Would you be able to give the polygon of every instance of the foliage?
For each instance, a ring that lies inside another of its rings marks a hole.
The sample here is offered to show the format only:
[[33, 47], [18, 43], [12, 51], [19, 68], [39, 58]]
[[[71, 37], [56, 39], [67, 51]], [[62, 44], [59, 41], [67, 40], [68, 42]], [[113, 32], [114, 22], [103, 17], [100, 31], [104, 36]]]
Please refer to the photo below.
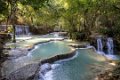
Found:
[[0, 14], [5, 14], [5, 13], [7, 10], [7, 5], [4, 0], [0, 0], [0, 6], [1, 4], [0, 11], [1, 11]]
[[8, 12], [7, 5], [5, 1], [4, 0], [0, 0], [0, 23], [5, 19]]
[[[108, 36], [112, 36], [116, 38], [120, 36], [119, 31], [120, 27], [119, 26], [120, 16], [119, 11], [120, 13], [120, 1], [116, 0], [1, 0], [0, 3], [2, 7], [0, 9], [1, 10], [0, 15], [3, 16], [4, 14], [3, 12], [7, 13], [8, 12], [9, 12], [8, 16], [10, 16], [11, 10], [12, 5], [10, 5], [12, 1], [16, 1], [18, 2], [12, 4], [17, 4], [17, 6], [15, 6], [17, 10], [15, 15], [17, 22], [16, 20], [16, 24], [26, 24], [32, 26], [33, 28], [40, 27], [40, 28], [47, 27], [55, 28], [56, 27], [60, 29], [68, 32], [70, 38], [74, 39], [78, 39], [80, 35], [80, 34], [84, 34], [86, 37], [84, 38], [90, 38], [88, 37], [92, 34], [90, 33], [96, 33], [104, 34]], [[4, 20], [6, 17], [1, 18]], [[6, 5], [3, 5], [4, 4]], [[117, 35], [114, 35], [115, 34]]]

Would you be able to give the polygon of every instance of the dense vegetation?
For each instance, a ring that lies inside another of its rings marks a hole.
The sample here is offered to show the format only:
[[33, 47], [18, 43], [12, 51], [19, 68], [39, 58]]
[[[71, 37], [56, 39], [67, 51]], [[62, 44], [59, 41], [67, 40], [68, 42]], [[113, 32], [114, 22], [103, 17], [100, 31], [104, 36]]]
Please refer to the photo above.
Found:
[[108, 36], [114, 37], [114, 38], [116, 41], [116, 43], [120, 44], [120, 31], [119, 33], [120, 27], [120, 22], [119, 24], [120, 18], [120, 13], [119, 15], [120, 9], [120, 1], [118, 0], [75, 0], [1, 0], [0, 3], [1, 6], [0, 11], [0, 22], [8, 22], [5, 24], [9, 24], [8, 23], [13, 25], [13, 28], [15, 28], [14, 25], [17, 24], [21, 24], [30, 25], [32, 30], [32, 32], [37, 32], [34, 30], [38, 30], [37, 33], [41, 33], [41, 31], [45, 30], [46, 27], [46, 31], [52, 28], [52, 29], [57, 28], [57, 30], [67, 31], [70, 38], [74, 39], [87, 40], [88, 40], [90, 35], [95, 33], [102, 34]]

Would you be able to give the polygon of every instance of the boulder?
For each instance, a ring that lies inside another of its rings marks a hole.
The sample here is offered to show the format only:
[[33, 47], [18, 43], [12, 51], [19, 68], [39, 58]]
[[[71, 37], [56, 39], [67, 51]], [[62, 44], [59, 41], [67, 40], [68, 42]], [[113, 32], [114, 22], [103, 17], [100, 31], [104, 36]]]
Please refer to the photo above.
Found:
[[[6, 79], [11, 80], [29, 80], [27, 79], [32, 80], [33, 77], [34, 79], [34, 76], [39, 69], [39, 64], [35, 63], [34, 64], [30, 64], [17, 70], [13, 72], [8, 76], [7, 75]], [[30, 79], [30, 78], [31, 78], [32, 79]]]

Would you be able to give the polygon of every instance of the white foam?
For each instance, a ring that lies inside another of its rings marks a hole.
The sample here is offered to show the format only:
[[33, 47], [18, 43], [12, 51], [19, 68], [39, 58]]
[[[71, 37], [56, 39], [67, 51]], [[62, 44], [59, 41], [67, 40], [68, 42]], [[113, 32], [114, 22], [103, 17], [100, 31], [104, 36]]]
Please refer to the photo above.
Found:
[[57, 67], [61, 64], [53, 64], [51, 65], [52, 69], [58, 68]]
[[117, 56], [113, 55], [108, 55], [110, 54], [106, 55], [105, 55], [108, 59], [117, 60], [118, 59]]
[[105, 55], [105, 53], [100, 51], [97, 51], [98, 54]]
[[53, 70], [51, 70], [47, 72], [44, 76], [44, 80], [53, 80], [53, 76], [52, 73], [53, 75]]
[[51, 65], [52, 64], [46, 63], [42, 65], [41, 64], [40, 71], [44, 72], [50, 70], [51, 69]]
[[[43, 80], [53, 80], [53, 70], [59, 66], [61, 64], [52, 64], [51, 66], [51, 70], [48, 71], [43, 75], [41, 72], [40, 75], [41, 76]], [[48, 62], [46, 65], [42, 66], [44, 67], [44, 66], [47, 67], [48, 65], [49, 64], [50, 65]], [[41, 79], [40, 78], [40, 80], [41, 80]]]
[[96, 51], [98, 54], [103, 55], [109, 59], [114, 60], [119, 60], [119, 59], [116, 55], [106, 54], [105, 53], [100, 51]]
[[39, 78], [40, 76], [39, 80], [53, 80], [52, 77], [53, 72], [52, 67], [54, 66], [50, 65], [52, 64], [46, 63], [42, 65], [41, 65], [39, 74]]

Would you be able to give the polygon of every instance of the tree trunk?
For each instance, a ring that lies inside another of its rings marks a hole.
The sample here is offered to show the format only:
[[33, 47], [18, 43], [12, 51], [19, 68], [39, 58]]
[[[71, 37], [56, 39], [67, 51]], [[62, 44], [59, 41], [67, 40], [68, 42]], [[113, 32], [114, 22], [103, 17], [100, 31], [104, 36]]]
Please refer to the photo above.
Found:
[[12, 0], [10, 4], [11, 4], [11, 16], [10, 14], [11, 19], [10, 17], [13, 28], [13, 41], [15, 44], [16, 40], [16, 34], [15, 25], [16, 17], [17, 5], [17, 0]]
[[15, 33], [16, 35], [15, 25], [13, 23], [13, 43], [16, 43], [16, 36]]

